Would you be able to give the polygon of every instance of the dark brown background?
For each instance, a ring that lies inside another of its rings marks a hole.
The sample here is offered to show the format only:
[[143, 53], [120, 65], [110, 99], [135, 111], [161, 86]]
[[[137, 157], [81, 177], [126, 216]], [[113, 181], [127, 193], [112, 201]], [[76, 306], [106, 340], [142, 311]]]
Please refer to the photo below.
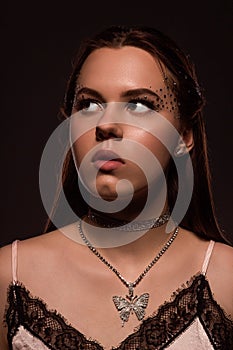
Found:
[[98, 2], [75, 2], [63, 1], [62, 5], [57, 2], [18, 2], [1, 5], [0, 17], [1, 21], [1, 188], [1, 224], [0, 245], [4, 245], [16, 238], [22, 239], [42, 233], [46, 217], [39, 194], [38, 171], [41, 154], [48, 138], [58, 124], [57, 114], [64, 94], [67, 79], [71, 70], [71, 61], [82, 37], [91, 34], [106, 25], [115, 24], [144, 24], [156, 27], [172, 37], [191, 57], [195, 63], [199, 78], [206, 91], [207, 103], [205, 110], [214, 189], [215, 200], [221, 225], [228, 234], [233, 236], [233, 219], [232, 208], [233, 188], [232, 184], [233, 172], [232, 158], [233, 134], [233, 112], [232, 77], [233, 51], [232, 45], [233, 31], [233, 3], [229, 0], [220, 1], [168, 1], [121, 2], [109, 2], [109, 8]]

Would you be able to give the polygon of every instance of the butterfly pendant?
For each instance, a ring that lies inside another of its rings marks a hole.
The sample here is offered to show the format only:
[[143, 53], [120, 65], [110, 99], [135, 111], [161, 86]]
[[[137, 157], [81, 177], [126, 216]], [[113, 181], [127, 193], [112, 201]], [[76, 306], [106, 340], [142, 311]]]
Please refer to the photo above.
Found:
[[120, 296], [113, 296], [113, 301], [115, 306], [119, 313], [120, 317], [122, 321], [122, 327], [125, 325], [123, 324], [129, 320], [130, 313], [131, 314], [135, 313], [136, 316], [139, 321], [143, 319], [145, 315], [145, 310], [148, 304], [149, 298], [149, 293], [145, 293], [139, 296], [140, 297], [134, 296], [133, 295], [133, 289], [129, 287], [129, 295], [126, 295], [126, 299]]

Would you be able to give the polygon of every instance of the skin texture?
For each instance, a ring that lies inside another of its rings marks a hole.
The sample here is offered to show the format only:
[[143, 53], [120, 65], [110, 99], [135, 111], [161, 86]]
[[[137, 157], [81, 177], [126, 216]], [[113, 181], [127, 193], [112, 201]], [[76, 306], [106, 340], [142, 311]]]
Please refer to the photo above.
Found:
[[[18, 280], [26, 286], [34, 297], [38, 297], [46, 302], [48, 308], [57, 310], [77, 329], [89, 338], [96, 339], [107, 349], [117, 345], [130, 334], [140, 324], [133, 315], [122, 329], [119, 316], [112, 302], [112, 295], [126, 295], [127, 291], [125, 287], [113, 273], [85, 246], [71, 240], [57, 230], [52, 232], [19, 242], [18, 253]], [[117, 50], [101, 49], [93, 53], [86, 61], [80, 74], [78, 84], [98, 91], [104, 98], [104, 102], [123, 101], [121, 96], [123, 92], [136, 88], [159, 89], [163, 83], [162, 76], [154, 59], [147, 53], [139, 49], [128, 47]], [[164, 302], [170, 300], [172, 293], [179, 288], [201, 269], [206, 250], [209, 242], [201, 239], [191, 232], [182, 229], [169, 249], [136, 288], [137, 295], [147, 292], [150, 296], [146, 317], [156, 312]], [[111, 115], [106, 113], [105, 120], [101, 119], [75, 143], [74, 147], [77, 163], [79, 167], [87, 153], [94, 147], [99, 144], [113, 148], [117, 139], [128, 138], [146, 146], [160, 160], [164, 172], [169, 161], [169, 154], [163, 145], [146, 131], [134, 126], [121, 123], [111, 123]], [[139, 239], [129, 244], [114, 248], [100, 248], [100, 253], [129, 281], [134, 281], [157, 253], [168, 238], [164, 233], [166, 227], [162, 226], [148, 232]], [[232, 301], [233, 289], [233, 249], [225, 244], [216, 243], [207, 272], [207, 277], [215, 298], [229, 316], [233, 317], [233, 305]], [[116, 197], [116, 183], [126, 176], [132, 183], [137, 194], [134, 199], [134, 205], [127, 211], [121, 211], [121, 218], [134, 215], [138, 208], [136, 199], [144, 199], [146, 184], [144, 175], [136, 165], [127, 160], [124, 165], [113, 171], [98, 174], [96, 180], [99, 193], [109, 202]], [[7, 350], [6, 329], [2, 326], [6, 301], [7, 289], [12, 280], [11, 265], [11, 246], [7, 245], [0, 250], [0, 350]], [[184, 130], [173, 114], [167, 110], [159, 112], [182, 133], [188, 149], [193, 148], [192, 131]], [[73, 224], [65, 228], [77, 235], [77, 225]], [[87, 186], [93, 191], [93, 180], [91, 176]], [[159, 180], [157, 172], [153, 181]], [[152, 204], [156, 206], [158, 197]], [[124, 194], [127, 198], [127, 187]], [[146, 123], [151, 127], [149, 119]]]

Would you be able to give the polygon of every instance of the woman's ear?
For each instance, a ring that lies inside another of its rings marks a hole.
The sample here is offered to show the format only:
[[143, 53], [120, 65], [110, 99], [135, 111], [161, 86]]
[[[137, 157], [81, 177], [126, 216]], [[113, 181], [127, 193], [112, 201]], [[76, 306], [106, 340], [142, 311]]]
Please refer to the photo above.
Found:
[[191, 150], [194, 146], [193, 133], [192, 129], [185, 129], [180, 135], [180, 136], [178, 140], [177, 146], [175, 147], [174, 154], [176, 157], [180, 157], [190, 152]]
[[182, 135], [181, 133], [184, 142], [186, 146], [187, 150], [188, 148], [189, 153], [194, 146], [193, 131], [192, 129], [185, 129], [182, 133]]

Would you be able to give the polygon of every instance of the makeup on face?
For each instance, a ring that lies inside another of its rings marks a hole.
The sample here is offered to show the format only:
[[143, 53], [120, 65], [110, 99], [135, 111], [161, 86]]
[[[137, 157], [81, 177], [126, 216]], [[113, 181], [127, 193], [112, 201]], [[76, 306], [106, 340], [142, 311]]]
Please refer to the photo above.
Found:
[[[150, 88], [142, 88], [127, 90], [121, 93], [119, 100], [113, 102], [124, 102], [127, 108], [136, 113], [140, 113], [142, 114], [148, 110], [159, 112], [165, 110], [171, 113], [173, 113], [176, 118], [179, 118], [179, 103], [177, 102], [177, 98], [172, 88], [167, 85], [162, 88], [156, 89], [155, 91]], [[92, 113], [100, 112], [105, 109], [105, 107], [108, 102], [101, 93], [89, 87], [85, 87], [77, 86], [73, 107], [73, 112], [77, 111], [87, 115]]]

